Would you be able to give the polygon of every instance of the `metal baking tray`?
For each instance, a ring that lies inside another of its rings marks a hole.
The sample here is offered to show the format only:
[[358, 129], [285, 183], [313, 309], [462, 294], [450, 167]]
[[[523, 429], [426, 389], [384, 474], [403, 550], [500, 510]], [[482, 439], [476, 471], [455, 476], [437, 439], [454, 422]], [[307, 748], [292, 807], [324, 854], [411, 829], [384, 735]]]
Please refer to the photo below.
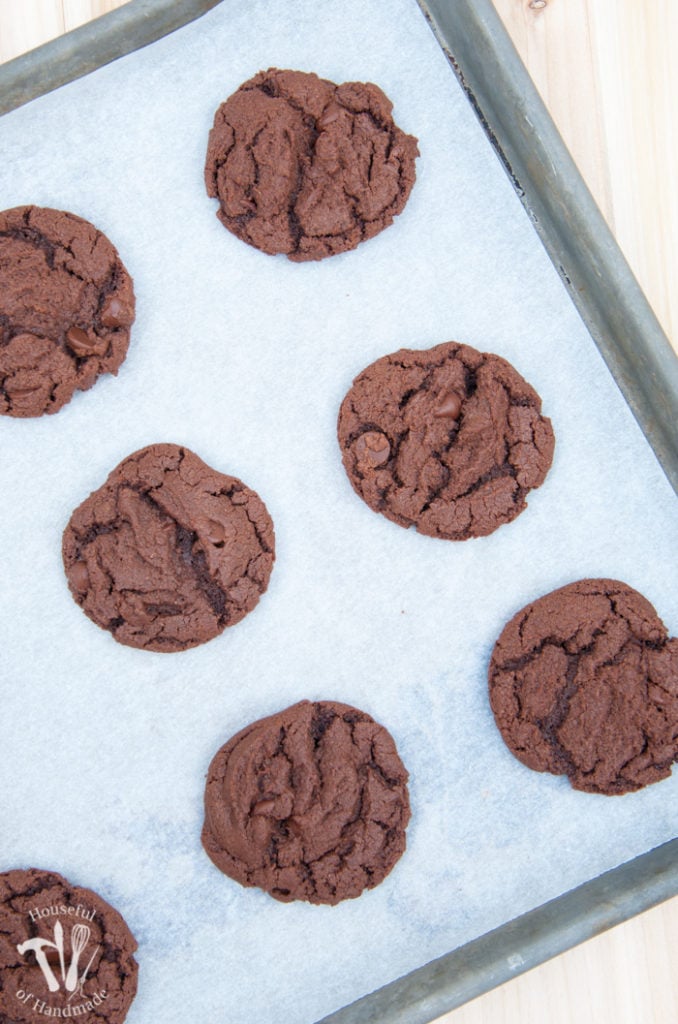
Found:
[[[489, 0], [418, 0], [421, 7], [581, 316], [674, 489], [678, 490], [678, 360], [573, 162]], [[678, 893], [678, 842], [677, 838], [531, 911], [399, 979], [323, 1019], [319, 1024], [424, 1024], [506, 980]], [[127, 5], [0, 67], [0, 115], [165, 35], [214, 8], [220, 0], [132, 0]]]

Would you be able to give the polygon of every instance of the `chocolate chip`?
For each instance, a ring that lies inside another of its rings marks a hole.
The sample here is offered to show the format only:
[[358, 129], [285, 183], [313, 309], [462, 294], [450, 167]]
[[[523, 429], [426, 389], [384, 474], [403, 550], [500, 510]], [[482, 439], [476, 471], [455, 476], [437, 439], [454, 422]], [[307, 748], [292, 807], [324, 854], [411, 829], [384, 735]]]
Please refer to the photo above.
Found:
[[125, 315], [126, 311], [122, 302], [112, 294], [105, 301], [100, 314], [101, 323], [105, 326], [114, 328], [122, 326], [126, 323], [129, 317]]
[[102, 355], [107, 347], [107, 342], [103, 339], [91, 336], [83, 329], [76, 327], [71, 327], [68, 331], [66, 337], [68, 346], [74, 354], [78, 357], [84, 358], [93, 355]]
[[262, 815], [268, 815], [275, 809], [275, 800], [270, 799], [257, 802], [253, 807], [251, 812], [253, 816]]
[[205, 535], [208, 541], [218, 547], [223, 547], [227, 539], [231, 539], [234, 534], [232, 527], [228, 527], [223, 523], [213, 519], [208, 520]]
[[5, 390], [12, 398], [16, 399], [29, 396], [40, 390], [40, 383], [15, 386], [11, 381], [5, 382]]
[[436, 407], [433, 414], [437, 418], [446, 418], [457, 419], [460, 415], [462, 404], [460, 397], [455, 391], [447, 391], [442, 394]]
[[369, 431], [360, 435], [353, 447], [359, 464], [364, 468], [375, 468], [385, 464], [390, 456], [390, 445], [388, 439], [383, 433], [376, 431]]
[[86, 563], [83, 561], [78, 561], [72, 568], [70, 574], [70, 581], [74, 589], [79, 593], [85, 593], [89, 585], [89, 575]]

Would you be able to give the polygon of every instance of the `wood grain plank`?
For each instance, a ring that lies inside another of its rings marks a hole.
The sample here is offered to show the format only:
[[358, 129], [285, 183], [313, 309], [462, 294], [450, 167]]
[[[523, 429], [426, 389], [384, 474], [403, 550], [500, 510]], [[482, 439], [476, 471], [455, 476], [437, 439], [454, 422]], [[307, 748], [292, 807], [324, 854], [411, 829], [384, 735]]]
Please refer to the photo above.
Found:
[[678, 1020], [678, 972], [676, 968], [676, 951], [678, 947], [678, 896], [620, 926], [575, 948], [438, 1019], [435, 1024], [574, 1024], [673, 1024]]
[[63, 12], [65, 31], [69, 31], [93, 19], [111, 11], [123, 5], [129, 0], [61, 0]]
[[62, 6], [58, 0], [0, 0], [0, 63], [9, 60], [50, 39], [55, 38], [65, 31]]
[[572, 154], [612, 227], [612, 204], [605, 130], [603, 123], [601, 90], [590, 15], [590, 0], [567, 0], [566, 4], [552, 0], [543, 7], [531, 6], [529, 0], [495, 0], [495, 5], [503, 20], [544, 101], [549, 108]]
[[678, 350], [678, 199], [675, 183], [678, 178], [678, 144], [675, 111], [678, 106], [678, 67], [670, 41], [678, 39], [678, 4], [673, 0], [652, 0], [651, 4], [632, 0], [494, 0], [495, 6], [548, 107], [562, 135], [674, 347]]
[[653, 0], [649, 4], [632, 0], [589, 0], [601, 93], [602, 112], [612, 187], [613, 216], [616, 236], [670, 339], [678, 351], [678, 196], [675, 183], [678, 178], [678, 134], [676, 130], [676, 109], [678, 105], [678, 65], [669, 43], [678, 40], [678, 4], [673, 0]]

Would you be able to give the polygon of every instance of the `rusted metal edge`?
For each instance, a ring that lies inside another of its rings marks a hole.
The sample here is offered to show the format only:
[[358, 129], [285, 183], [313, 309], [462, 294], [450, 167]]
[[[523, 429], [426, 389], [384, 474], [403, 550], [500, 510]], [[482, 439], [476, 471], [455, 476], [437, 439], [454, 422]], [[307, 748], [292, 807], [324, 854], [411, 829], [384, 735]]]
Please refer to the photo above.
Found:
[[678, 892], [678, 839], [675, 839], [558, 897], [324, 1018], [316, 1024], [425, 1024], [506, 981], [631, 917], [660, 903]]
[[216, 6], [222, 0], [131, 0], [127, 4], [25, 54], [0, 66], [0, 114], [6, 113], [41, 95], [78, 78], [128, 53], [141, 48], [176, 30]]

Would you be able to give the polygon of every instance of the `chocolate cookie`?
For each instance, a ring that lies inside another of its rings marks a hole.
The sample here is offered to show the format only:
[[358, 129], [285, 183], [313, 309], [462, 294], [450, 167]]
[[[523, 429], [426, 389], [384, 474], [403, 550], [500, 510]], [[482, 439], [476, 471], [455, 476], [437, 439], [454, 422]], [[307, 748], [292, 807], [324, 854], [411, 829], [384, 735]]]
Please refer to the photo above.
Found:
[[263, 719], [240, 731], [217, 752], [210, 765], [205, 794], [205, 822], [202, 834], [203, 847], [219, 869], [245, 886], [259, 886], [280, 901], [304, 900], [316, 904], [335, 904], [380, 884], [406, 849], [405, 831], [410, 815], [406, 773], [390, 734], [365, 713], [340, 703], [303, 701], [279, 713]]
[[667, 630], [649, 601], [623, 582], [603, 579], [577, 581], [544, 596], [522, 609], [505, 627], [494, 648], [489, 669], [490, 699], [496, 722], [509, 749], [529, 768], [568, 776], [574, 789], [611, 795], [634, 791], [669, 776], [672, 762], [678, 759], [678, 638], [667, 638]]
[[450, 540], [461, 540], [486, 535], [515, 518], [526, 506], [526, 493], [542, 484], [553, 459], [554, 438], [550, 420], [541, 415], [541, 400], [534, 390], [508, 362], [496, 355], [481, 353], [466, 345], [450, 342], [423, 351], [403, 349], [376, 361], [356, 377], [340, 408], [338, 434], [344, 466], [354, 490], [371, 508], [404, 527], [415, 526], [419, 533]]
[[74, 886], [59, 874], [37, 869], [11, 871], [0, 874], [0, 1021], [4, 1024], [26, 1024], [50, 1018], [67, 1018], [93, 1024], [122, 1024], [137, 991], [137, 964], [133, 956], [137, 943], [120, 914], [91, 890]]
[[33, 417], [56, 412], [70, 400], [76, 390], [87, 390], [103, 372], [116, 374], [126, 355], [136, 310], [132, 282], [114, 246], [94, 225], [71, 213], [29, 206], [0, 212], [0, 413], [17, 417]]
[[416, 139], [402, 132], [392, 121], [392, 105], [377, 85], [353, 82], [337, 85], [306, 72], [270, 69], [249, 80], [218, 108], [209, 138], [205, 174], [208, 196], [220, 199], [219, 219], [228, 229], [244, 241], [269, 254], [284, 253], [293, 261], [316, 260], [349, 250], [383, 230], [404, 207], [415, 180]]
[[189, 450], [172, 444], [155, 444], [130, 455], [112, 471], [105, 483], [75, 510], [63, 535], [63, 560], [71, 592], [86, 614], [122, 644], [154, 651], [179, 651], [208, 641], [250, 612], [266, 589], [275, 557], [273, 524], [260, 497], [239, 480], [213, 470]]

